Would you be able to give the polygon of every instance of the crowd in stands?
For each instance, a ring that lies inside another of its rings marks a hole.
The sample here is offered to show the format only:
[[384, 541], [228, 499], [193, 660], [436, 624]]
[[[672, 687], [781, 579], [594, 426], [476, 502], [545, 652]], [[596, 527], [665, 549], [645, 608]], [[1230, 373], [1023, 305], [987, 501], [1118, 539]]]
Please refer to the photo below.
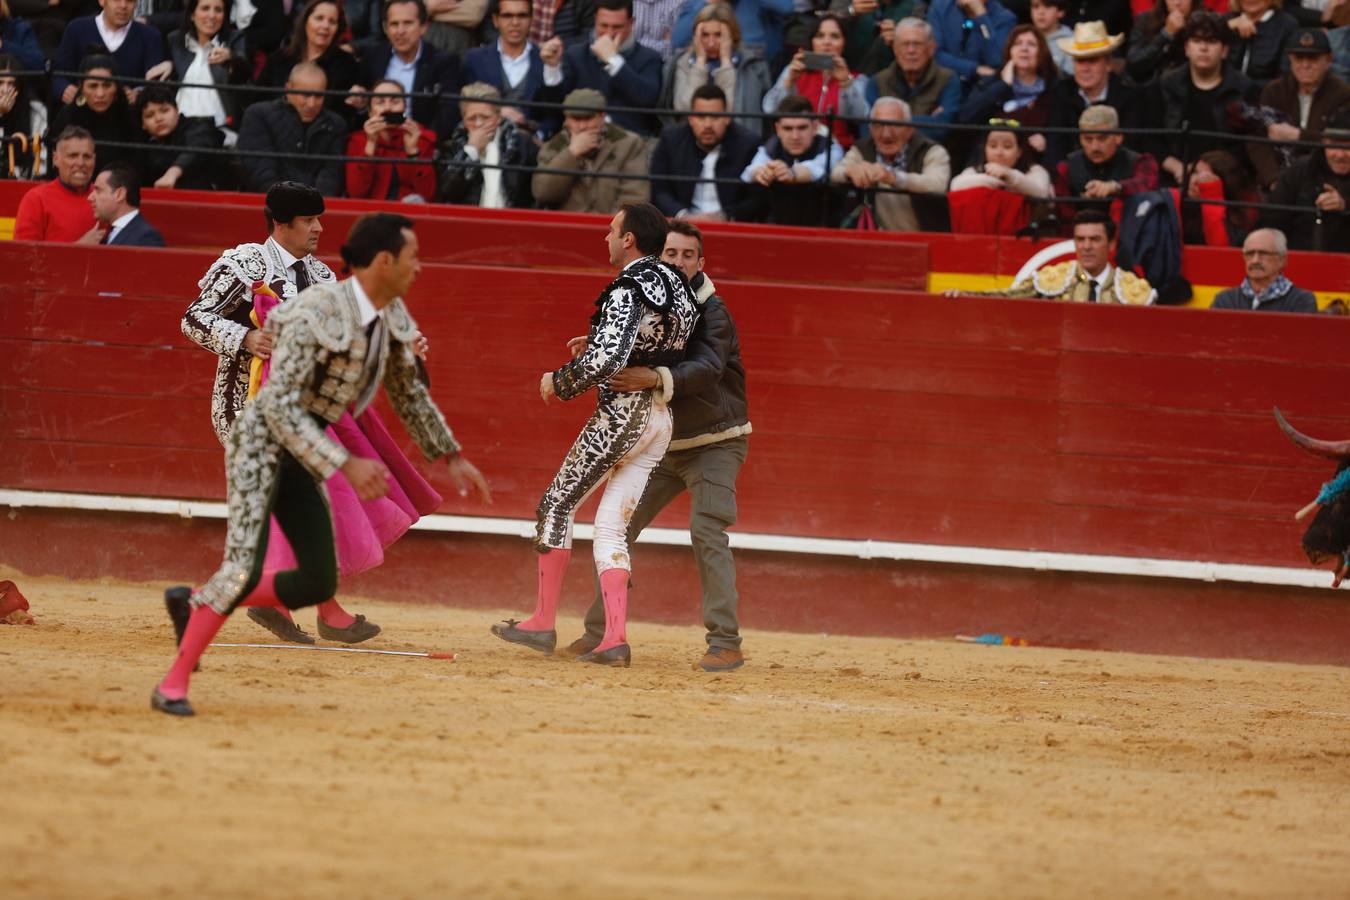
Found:
[[[1350, 250], [1350, 84], [1350, 0], [876, 0], [210, 0], [0, 0], [0, 178], [55, 178], [86, 195], [96, 173], [111, 169], [119, 185], [260, 191], [281, 180], [303, 181], [328, 196], [612, 213], [623, 204], [649, 199], [670, 216], [866, 229], [1063, 234], [1084, 208], [1120, 219], [1147, 204], [1172, 209], [1178, 240], [1239, 247], [1259, 227], [1279, 227], [1292, 249]], [[66, 161], [64, 135], [96, 157], [87, 164]]]

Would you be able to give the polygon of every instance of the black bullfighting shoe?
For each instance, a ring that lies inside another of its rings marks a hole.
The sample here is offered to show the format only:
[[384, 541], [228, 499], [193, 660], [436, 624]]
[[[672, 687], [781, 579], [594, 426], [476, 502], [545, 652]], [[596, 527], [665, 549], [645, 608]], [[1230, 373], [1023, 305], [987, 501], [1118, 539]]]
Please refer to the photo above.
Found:
[[589, 634], [585, 634], [557, 653], [563, 659], [573, 660], [594, 650], [599, 644], [601, 639]]
[[357, 614], [353, 624], [345, 628], [339, 628], [329, 625], [320, 617], [318, 621], [318, 630], [321, 637], [327, 640], [337, 641], [349, 644], [356, 644], [374, 637], [381, 633], [381, 627], [368, 621], [365, 616]]
[[195, 713], [187, 698], [176, 699], [170, 699], [164, 696], [157, 686], [152, 695], [151, 708], [173, 716], [186, 717], [194, 716]]
[[164, 594], [165, 607], [173, 625], [175, 633], [176, 644], [181, 645], [191, 614], [190, 600], [191, 596], [191, 588], [184, 586], [176, 586], [166, 590]]
[[313, 636], [302, 630], [295, 622], [275, 608], [267, 607], [249, 607], [247, 613], [249, 618], [256, 623], [269, 631], [283, 641], [301, 644], [314, 644], [315, 640]]
[[586, 662], [615, 667], [629, 667], [631, 662], [631, 648], [626, 642], [603, 651], [592, 651], [577, 657], [577, 662]]
[[490, 629], [493, 634], [506, 641], [523, 645], [549, 656], [553, 655], [556, 645], [556, 630], [538, 631], [517, 628], [518, 620], [509, 619], [504, 622], [492, 625]]

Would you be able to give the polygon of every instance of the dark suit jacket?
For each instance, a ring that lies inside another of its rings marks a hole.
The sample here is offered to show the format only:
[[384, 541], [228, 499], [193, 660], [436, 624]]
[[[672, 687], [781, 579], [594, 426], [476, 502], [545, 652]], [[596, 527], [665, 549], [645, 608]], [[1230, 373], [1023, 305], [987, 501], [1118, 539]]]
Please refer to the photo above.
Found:
[[[59, 71], [77, 71], [83, 58], [91, 54], [106, 54], [113, 58], [115, 66], [114, 74], [123, 77], [144, 77], [146, 71], [164, 60], [163, 39], [160, 33], [151, 26], [133, 21], [124, 41], [115, 53], [110, 53], [103, 41], [94, 20], [94, 16], [73, 19], [66, 28], [54, 59], [54, 68]], [[70, 81], [64, 78], [53, 77], [53, 95], [58, 101]]]
[[[1105, 104], [1117, 110], [1121, 128], [1146, 128], [1144, 96], [1140, 90], [1126, 85], [1118, 75], [1110, 74]], [[1048, 126], [1078, 128], [1078, 119], [1087, 106], [1073, 77], [1057, 79], [1053, 89]], [[1046, 134], [1047, 147], [1042, 164], [1050, 171], [1072, 151], [1078, 148], [1078, 140], [1071, 134], [1062, 132]], [[1153, 152], [1157, 149], [1138, 135], [1127, 135], [1125, 144], [1135, 150]]]
[[[651, 159], [650, 170], [652, 177], [652, 201], [666, 216], [673, 216], [691, 205], [695, 188], [695, 182], [662, 180], [660, 175], [699, 176], [705, 155], [698, 146], [691, 128], [685, 123], [665, 127], [656, 145]], [[744, 220], [753, 217], [753, 200], [748, 186], [739, 182], [740, 175], [757, 153], [758, 142], [751, 134], [733, 123], [724, 136], [714, 173], [717, 178], [737, 180], [737, 184], [718, 184], [717, 188], [719, 200], [729, 219]]]
[[[604, 94], [610, 106], [656, 110], [660, 100], [664, 64], [660, 54], [635, 42], [622, 54], [626, 63], [613, 78], [586, 44], [577, 44], [567, 50], [563, 59], [563, 81], [559, 86], [542, 88], [537, 99], [543, 101], [560, 102], [575, 88], [592, 88]], [[655, 113], [609, 113], [609, 119], [622, 128], [646, 136], [657, 135], [661, 125]]]
[[322, 109], [315, 121], [306, 126], [285, 98], [251, 105], [245, 112], [237, 146], [239, 150], [292, 155], [284, 158], [280, 156], [243, 156], [241, 160], [245, 175], [244, 189], [264, 194], [277, 181], [297, 181], [315, 188], [327, 197], [337, 197], [342, 193], [344, 173], [342, 162], [304, 158], [316, 156], [342, 156], [346, 150], [347, 129], [341, 118], [327, 109]]
[[[496, 41], [468, 51], [465, 56], [462, 69], [461, 83], [467, 85], [476, 82], [482, 82], [492, 85], [504, 94], [508, 86], [504, 83]], [[527, 50], [530, 62], [524, 85], [524, 98], [532, 101], [543, 87], [543, 65], [537, 48], [531, 44]], [[529, 118], [537, 120], [540, 116], [528, 108], [524, 110]]]
[[166, 247], [165, 241], [155, 227], [138, 211], [134, 218], [109, 241], [105, 241], [108, 245], [119, 246]]
[[[443, 94], [457, 94], [461, 86], [458, 56], [437, 49], [423, 40], [415, 71], [413, 89], [415, 93], [430, 92], [438, 89]], [[458, 102], [427, 97], [419, 97], [412, 101], [412, 116], [419, 124], [434, 131], [439, 135], [451, 133], [459, 120]], [[384, 77], [393, 54], [393, 48], [387, 40], [382, 38], [377, 41], [363, 42], [360, 47], [360, 74], [358, 83], [368, 88]]]

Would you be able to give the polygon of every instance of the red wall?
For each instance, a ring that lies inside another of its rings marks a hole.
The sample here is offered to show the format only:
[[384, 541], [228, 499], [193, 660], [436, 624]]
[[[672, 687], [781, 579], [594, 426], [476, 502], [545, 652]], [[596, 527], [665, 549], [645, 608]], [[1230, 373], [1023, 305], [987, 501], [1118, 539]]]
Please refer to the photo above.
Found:
[[[1269, 416], [1276, 403], [1309, 432], [1337, 437], [1350, 435], [1350, 400], [1340, 388], [1350, 370], [1344, 354], [1350, 322], [1323, 317], [1106, 307], [741, 282], [726, 292], [742, 336], [756, 434], [741, 485], [742, 531], [1291, 565], [1302, 565], [1292, 515], [1331, 471], [1288, 445]], [[207, 421], [213, 358], [180, 337], [177, 322], [212, 254], [187, 251], [148, 252], [8, 242], [0, 248], [0, 418], [6, 438], [2, 487], [194, 497], [221, 497], [220, 453]], [[491, 478], [499, 501], [490, 514], [527, 518], [588, 408], [585, 401], [542, 407], [535, 394], [539, 373], [562, 362], [565, 338], [582, 331], [603, 274], [429, 264], [414, 291], [411, 307], [431, 340], [433, 389], [470, 453]], [[444, 511], [482, 514], [456, 498]], [[664, 521], [677, 525], [682, 507]]]

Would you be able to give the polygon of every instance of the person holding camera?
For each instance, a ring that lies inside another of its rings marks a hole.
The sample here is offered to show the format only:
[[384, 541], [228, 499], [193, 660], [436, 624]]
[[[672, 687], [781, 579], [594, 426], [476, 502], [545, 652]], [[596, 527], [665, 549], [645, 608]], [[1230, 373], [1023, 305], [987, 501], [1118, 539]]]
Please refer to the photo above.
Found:
[[369, 95], [369, 114], [362, 129], [349, 135], [346, 153], [349, 157], [363, 156], [368, 159], [400, 160], [396, 163], [359, 161], [346, 163], [347, 197], [359, 199], [392, 200], [429, 200], [434, 195], [436, 182], [434, 168], [430, 162], [436, 146], [436, 134], [405, 115], [407, 106], [402, 85], [390, 78], [376, 82]]
[[844, 20], [833, 13], [828, 13], [816, 20], [808, 45], [810, 50], [798, 50], [773, 87], [764, 97], [763, 112], [774, 113], [786, 97], [796, 95], [807, 99], [817, 113], [846, 117], [833, 122], [832, 137], [845, 149], [851, 147], [858, 132], [857, 124], [845, 119], [866, 119], [868, 112], [866, 77], [850, 70], [844, 58], [845, 49]]

